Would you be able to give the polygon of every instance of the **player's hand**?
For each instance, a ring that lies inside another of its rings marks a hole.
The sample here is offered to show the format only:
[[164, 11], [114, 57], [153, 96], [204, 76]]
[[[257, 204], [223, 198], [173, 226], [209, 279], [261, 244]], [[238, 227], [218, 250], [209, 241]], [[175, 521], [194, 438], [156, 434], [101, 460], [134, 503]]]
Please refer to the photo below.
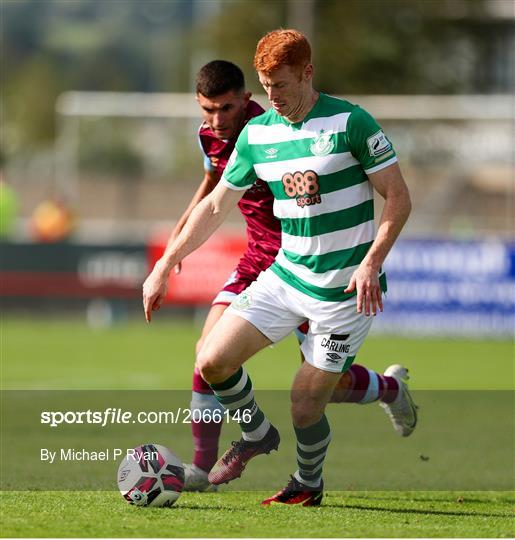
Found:
[[353, 273], [348, 286], [344, 291], [346, 294], [357, 290], [357, 312], [361, 314], [364, 304], [365, 315], [369, 316], [371, 312], [375, 317], [378, 309], [383, 312], [382, 295], [377, 271], [367, 266], [360, 265], [357, 270]]
[[143, 304], [146, 321], [151, 322], [152, 311], [157, 311], [161, 306], [166, 296], [168, 284], [168, 276], [169, 272], [161, 266], [159, 260], [154, 267], [154, 268], [143, 284]]

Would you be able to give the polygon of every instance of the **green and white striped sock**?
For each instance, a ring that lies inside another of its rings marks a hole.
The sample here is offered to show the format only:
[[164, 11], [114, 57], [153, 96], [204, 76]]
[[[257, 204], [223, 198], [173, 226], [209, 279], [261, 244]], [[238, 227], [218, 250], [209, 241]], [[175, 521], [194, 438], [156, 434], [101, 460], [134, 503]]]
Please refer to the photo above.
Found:
[[270, 423], [256, 403], [254, 399], [253, 389], [251, 380], [246, 371], [241, 367], [236, 373], [223, 382], [210, 385], [217, 399], [224, 408], [230, 411], [231, 416], [237, 421], [241, 428], [243, 438], [248, 441], [257, 441], [262, 439], [266, 434], [270, 427]]
[[310, 487], [315, 488], [319, 486], [322, 476], [322, 469], [327, 449], [331, 439], [331, 430], [327, 419], [325, 413], [318, 422], [306, 428], [300, 428], [294, 427], [297, 439], [297, 457], [298, 469], [293, 476], [300, 482]]

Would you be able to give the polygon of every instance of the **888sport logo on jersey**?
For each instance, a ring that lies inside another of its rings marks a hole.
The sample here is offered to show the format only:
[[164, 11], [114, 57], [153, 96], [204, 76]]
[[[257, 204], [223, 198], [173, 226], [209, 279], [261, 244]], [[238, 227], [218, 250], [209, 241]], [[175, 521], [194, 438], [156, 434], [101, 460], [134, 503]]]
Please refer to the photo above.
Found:
[[296, 198], [297, 205], [303, 208], [303, 207], [321, 203], [321, 197], [319, 193], [320, 188], [318, 181], [318, 175], [313, 170], [308, 170], [304, 172], [298, 171], [291, 173], [285, 173], [281, 178], [285, 194], [291, 198]]

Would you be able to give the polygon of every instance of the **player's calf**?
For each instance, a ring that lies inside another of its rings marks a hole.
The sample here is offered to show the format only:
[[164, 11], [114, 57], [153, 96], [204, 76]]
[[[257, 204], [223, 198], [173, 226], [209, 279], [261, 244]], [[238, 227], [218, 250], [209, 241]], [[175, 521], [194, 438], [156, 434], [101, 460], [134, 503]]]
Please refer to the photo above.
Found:
[[231, 447], [214, 466], [209, 475], [209, 482], [216, 484], [224, 483], [239, 477], [250, 459], [260, 454], [269, 452], [278, 448], [280, 439], [277, 430], [270, 423], [255, 401], [251, 379], [242, 367], [236, 373], [221, 383], [210, 384], [219, 402], [229, 413], [234, 420], [238, 422], [242, 431], [242, 438], [238, 441], [234, 441]]
[[382, 374], [358, 364], [352, 364], [347, 372], [342, 375], [337, 383], [332, 395], [330, 402], [337, 403], [341, 402], [365, 404], [374, 402], [379, 400], [389, 402], [394, 401], [399, 393], [399, 383], [396, 378], [391, 376], [386, 373]]
[[191, 428], [194, 446], [193, 464], [185, 465], [185, 491], [206, 491], [212, 487], [208, 480], [208, 472], [217, 461], [219, 441], [225, 411], [216, 398], [209, 386], [201, 377], [199, 372], [194, 370], [192, 398], [190, 405], [192, 416]]

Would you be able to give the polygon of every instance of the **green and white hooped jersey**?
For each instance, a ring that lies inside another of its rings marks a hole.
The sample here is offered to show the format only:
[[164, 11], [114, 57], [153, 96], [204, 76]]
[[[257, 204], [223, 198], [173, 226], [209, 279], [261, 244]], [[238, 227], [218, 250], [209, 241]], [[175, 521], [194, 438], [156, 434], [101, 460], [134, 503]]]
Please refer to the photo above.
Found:
[[[390, 142], [372, 116], [357, 105], [321, 93], [315, 105], [302, 122], [291, 124], [272, 109], [250, 121], [241, 133], [221, 180], [229, 189], [246, 190], [259, 178], [267, 182], [274, 196], [274, 215], [281, 220], [282, 232], [281, 248], [271, 268], [276, 274], [293, 287], [317, 299], [328, 301], [342, 301], [353, 295], [344, 293], [352, 274], [365, 256], [375, 237], [373, 188], [367, 176], [396, 162], [397, 158]], [[385, 275], [381, 273], [380, 280], [383, 291], [387, 289]]]

